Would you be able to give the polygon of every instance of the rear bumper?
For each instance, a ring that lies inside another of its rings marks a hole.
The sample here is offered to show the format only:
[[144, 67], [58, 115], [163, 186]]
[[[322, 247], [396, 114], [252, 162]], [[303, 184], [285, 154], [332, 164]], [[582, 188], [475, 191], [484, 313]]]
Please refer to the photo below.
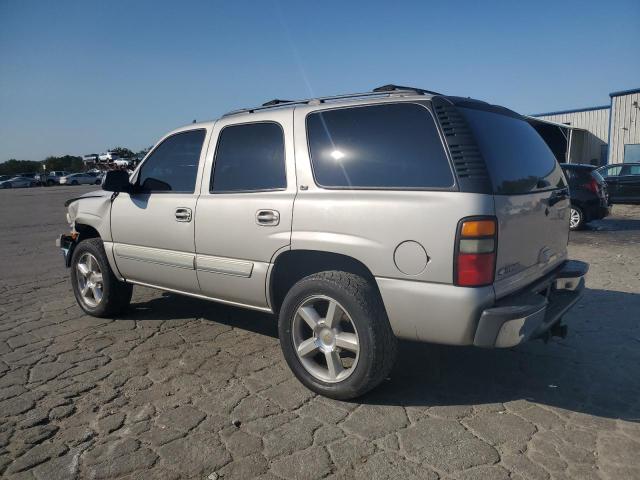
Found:
[[597, 220], [602, 219], [610, 215], [611, 210], [610, 206], [603, 206], [597, 205], [599, 206], [593, 206], [589, 208], [587, 212], [588, 220]]
[[542, 335], [554, 325], [559, 322], [561, 318], [581, 297], [585, 286], [584, 277], [588, 270], [588, 264], [577, 261], [567, 261], [562, 266], [527, 289], [508, 296], [496, 302], [494, 306], [486, 309], [481, 313], [473, 342], [475, 346], [504, 348], [514, 346]]

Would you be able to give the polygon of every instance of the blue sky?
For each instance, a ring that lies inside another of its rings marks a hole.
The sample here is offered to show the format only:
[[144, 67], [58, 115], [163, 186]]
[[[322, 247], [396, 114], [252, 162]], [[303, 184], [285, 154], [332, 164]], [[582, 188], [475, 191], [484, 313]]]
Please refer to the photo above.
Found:
[[12, 158], [39, 160], [49, 155], [93, 153], [118, 145], [138, 149], [153, 144], [164, 132], [194, 120], [212, 119], [229, 110], [259, 104], [273, 98], [296, 98], [367, 90], [385, 83], [413, 85], [446, 93], [478, 98], [526, 113], [608, 104], [610, 91], [640, 87], [640, 1], [622, 1], [447, 2], [245, 1], [92, 1], [0, 0], [0, 162]]

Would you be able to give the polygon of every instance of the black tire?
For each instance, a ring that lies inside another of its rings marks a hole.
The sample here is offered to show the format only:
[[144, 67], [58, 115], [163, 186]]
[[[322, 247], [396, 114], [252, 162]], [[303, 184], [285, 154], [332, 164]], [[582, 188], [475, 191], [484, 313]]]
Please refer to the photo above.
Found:
[[[388, 375], [394, 365], [397, 347], [397, 340], [391, 329], [383, 303], [375, 286], [359, 275], [340, 271], [324, 271], [305, 277], [294, 285], [286, 295], [279, 314], [279, 334], [281, 347], [286, 361], [296, 377], [308, 388], [317, 393], [331, 398], [344, 400], [354, 398], [362, 395], [379, 385]], [[299, 307], [309, 298], [318, 295], [326, 296], [336, 300], [348, 313], [359, 337], [359, 348], [358, 359], [350, 375], [342, 381], [331, 383], [320, 380], [306, 370], [297, 354], [292, 333], [293, 322]]]
[[71, 185], [79, 185], [78, 181], [75, 181], [75, 180], [71, 182]]
[[574, 231], [583, 229], [586, 222], [585, 221], [585, 217], [583, 211], [578, 207], [572, 204], [571, 209], [571, 218], [573, 218], [574, 214], [577, 215], [578, 218], [577, 223], [570, 219], [570, 230]]
[[[102, 240], [99, 238], [92, 238], [81, 241], [75, 248], [72, 256], [71, 265], [71, 279], [73, 291], [79, 306], [88, 314], [97, 317], [111, 317], [121, 312], [127, 308], [130, 302], [132, 295], [133, 285], [128, 283], [119, 281], [115, 276], [109, 265], [104, 249]], [[97, 261], [102, 274], [102, 300], [95, 306], [87, 304], [80, 291], [77, 265], [80, 259], [87, 253], [91, 254]]]
[[46, 185], [48, 186], [52, 186], [54, 185], [54, 181], [52, 180], [47, 180]]

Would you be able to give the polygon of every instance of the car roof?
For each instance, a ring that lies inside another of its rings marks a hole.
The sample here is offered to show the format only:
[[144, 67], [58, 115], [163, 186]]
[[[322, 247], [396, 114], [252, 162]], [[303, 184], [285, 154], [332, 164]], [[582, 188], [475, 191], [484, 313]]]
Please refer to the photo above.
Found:
[[560, 163], [560, 166], [563, 168], [575, 169], [592, 170], [596, 169], [597, 167], [592, 165], [586, 164], [578, 164], [564, 163]]
[[619, 167], [618, 166], [622, 167], [623, 166], [636, 166], [640, 165], [640, 162], [627, 162], [623, 163], [618, 163], [605, 165], [599, 168], [615, 167]]

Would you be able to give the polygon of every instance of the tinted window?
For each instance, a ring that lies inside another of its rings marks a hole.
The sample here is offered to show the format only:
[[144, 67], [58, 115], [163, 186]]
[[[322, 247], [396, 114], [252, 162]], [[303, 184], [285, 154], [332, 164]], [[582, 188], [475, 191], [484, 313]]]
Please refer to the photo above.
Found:
[[602, 170], [602, 174], [605, 176], [618, 176], [620, 173], [622, 167], [620, 166], [614, 166], [616, 167], [612, 167], [605, 169]]
[[629, 168], [628, 174], [635, 175], [640, 175], [640, 165], [630, 165]]
[[426, 188], [450, 188], [455, 181], [434, 121], [428, 110], [420, 105], [406, 103], [402, 104], [387, 104], [364, 107], [338, 109], [313, 113], [307, 117], [308, 140], [315, 179], [319, 185], [327, 187], [339, 187]]
[[517, 117], [473, 108], [459, 108], [474, 133], [474, 137], [487, 166], [496, 194], [518, 194], [564, 186], [564, 180], [559, 166], [554, 155], [545, 142], [529, 123]]
[[150, 192], [157, 191], [186, 192], [194, 192], [198, 165], [201, 151], [206, 132], [203, 128], [179, 133], [171, 136], [164, 140], [152, 153], [142, 166], [139, 175], [138, 183], [144, 191]]
[[223, 129], [220, 135], [216, 152], [212, 183], [213, 187], [212, 191], [216, 193], [282, 189], [286, 188], [286, 176], [283, 132], [281, 127], [274, 123], [255, 123], [241, 125], [229, 126]]

